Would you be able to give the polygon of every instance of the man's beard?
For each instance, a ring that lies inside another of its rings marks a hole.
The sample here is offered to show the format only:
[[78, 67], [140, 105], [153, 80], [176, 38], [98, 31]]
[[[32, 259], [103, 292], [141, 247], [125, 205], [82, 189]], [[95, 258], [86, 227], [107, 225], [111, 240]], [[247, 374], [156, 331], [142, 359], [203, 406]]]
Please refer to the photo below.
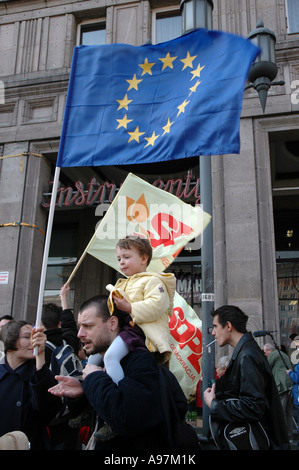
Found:
[[85, 346], [83, 348], [85, 352], [88, 357], [92, 355], [105, 353], [109, 347], [111, 345], [107, 342], [102, 342], [99, 344], [94, 344], [92, 350], [89, 350], [89, 352], [86, 351]]

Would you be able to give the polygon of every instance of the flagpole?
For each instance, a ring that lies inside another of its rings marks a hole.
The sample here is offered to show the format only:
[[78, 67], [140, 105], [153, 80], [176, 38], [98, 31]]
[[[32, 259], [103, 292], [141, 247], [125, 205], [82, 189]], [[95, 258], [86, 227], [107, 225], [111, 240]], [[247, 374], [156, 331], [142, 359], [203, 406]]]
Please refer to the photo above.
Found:
[[[55, 171], [53, 183], [52, 193], [48, 219], [46, 235], [41, 273], [39, 292], [37, 308], [37, 312], [35, 326], [40, 326], [41, 322], [41, 315], [43, 303], [44, 290], [45, 284], [46, 275], [48, 259], [50, 243], [51, 239], [54, 214], [56, 202], [56, 198], [58, 187], [60, 172], [60, 167], [56, 166]], [[37, 349], [35, 348], [34, 354], [37, 355]]]
[[87, 252], [86, 249], [81, 256], [73, 270], [68, 279], [66, 283], [66, 284], [70, 284], [71, 281], [79, 268], [81, 264], [84, 259]]

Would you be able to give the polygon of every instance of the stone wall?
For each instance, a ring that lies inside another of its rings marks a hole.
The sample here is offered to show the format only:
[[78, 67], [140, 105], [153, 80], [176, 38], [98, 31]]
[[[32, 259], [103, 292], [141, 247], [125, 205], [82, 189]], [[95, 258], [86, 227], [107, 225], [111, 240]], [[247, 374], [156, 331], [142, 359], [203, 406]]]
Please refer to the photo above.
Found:
[[[77, 24], [88, 19], [106, 19], [106, 43], [121, 42], [137, 45], [144, 44], [151, 36], [151, 9], [165, 6], [179, 6], [179, 1], [84, 0], [18, 1], [0, 1], [0, 79], [5, 91], [0, 96], [0, 155], [9, 156], [27, 152], [43, 154], [44, 159], [33, 155], [0, 159], [0, 223], [23, 222], [36, 225], [44, 232], [46, 228], [47, 212], [41, 209], [42, 193], [47, 190], [51, 172], [51, 164], [58, 148], [73, 48], [76, 44]], [[287, 18], [284, 0], [224, 0], [214, 0], [213, 27], [246, 37], [255, 27], [258, 19], [262, 19], [267, 27], [273, 30], [277, 37], [278, 80], [285, 80], [285, 86], [270, 89], [264, 116], [256, 93], [253, 89], [245, 92], [241, 123], [241, 155], [212, 157], [213, 178], [215, 289], [216, 306], [225, 303], [239, 304], [249, 314], [252, 329], [260, 329], [267, 320], [278, 329], [277, 295], [270, 163], [268, 137], [270, 132], [292, 126], [299, 109], [299, 105], [291, 101], [292, 83], [299, 78], [299, 34], [287, 35]], [[9, 284], [0, 285], [1, 314], [12, 313], [16, 317], [34, 319], [36, 297], [38, 292], [44, 237], [38, 229], [24, 227], [0, 227], [0, 271], [9, 271]], [[103, 270], [98, 275], [110, 276], [103, 268], [95, 268], [94, 261], [90, 259], [83, 267], [78, 279], [78, 304], [98, 288], [94, 275], [95, 269]], [[82, 252], [89, 234], [82, 233], [80, 247]], [[81, 281], [88, 278], [88, 286], [83, 289]], [[82, 224], [86, 223], [82, 214], [79, 218]]]

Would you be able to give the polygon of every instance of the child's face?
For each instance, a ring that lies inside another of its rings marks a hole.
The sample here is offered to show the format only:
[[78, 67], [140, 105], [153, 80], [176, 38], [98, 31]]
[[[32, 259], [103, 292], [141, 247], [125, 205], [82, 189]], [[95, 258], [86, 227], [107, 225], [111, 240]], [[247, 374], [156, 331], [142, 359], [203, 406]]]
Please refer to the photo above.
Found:
[[118, 247], [116, 249], [117, 258], [119, 263], [120, 270], [121, 268], [122, 273], [128, 277], [134, 274], [146, 271], [147, 263], [147, 255], [140, 255], [138, 251], [133, 247], [129, 249], [122, 249]]

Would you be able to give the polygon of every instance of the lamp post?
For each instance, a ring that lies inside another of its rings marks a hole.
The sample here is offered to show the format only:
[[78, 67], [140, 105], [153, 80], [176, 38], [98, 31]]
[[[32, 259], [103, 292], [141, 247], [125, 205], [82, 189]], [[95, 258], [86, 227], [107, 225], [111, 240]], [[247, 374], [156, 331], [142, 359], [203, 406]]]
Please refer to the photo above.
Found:
[[[202, 372], [203, 376], [202, 385], [202, 391], [209, 387], [215, 378], [215, 343], [211, 344], [213, 338], [211, 337], [212, 321], [211, 313], [214, 309], [214, 268], [213, 245], [213, 219], [204, 231], [202, 235], [201, 261], [202, 271]], [[262, 21], [258, 21], [256, 29], [249, 34], [248, 39], [261, 48], [261, 53], [253, 64], [248, 77], [251, 83], [246, 89], [252, 87], [258, 92], [263, 111], [264, 113], [268, 91], [272, 85], [283, 85], [285, 82], [273, 82], [278, 70], [275, 61], [275, 46], [276, 38], [273, 32], [265, 28]], [[213, 4], [212, 0], [181, 0], [180, 6], [182, 14], [182, 28], [183, 34], [197, 28], [211, 29]], [[211, 156], [199, 156], [200, 174], [200, 194], [203, 210], [213, 215], [212, 195]], [[203, 439], [207, 439], [209, 428], [209, 409], [203, 401]]]
[[188, 32], [197, 28], [201, 28], [212, 29], [212, 16], [213, 4], [212, 0], [181, 0], [180, 6], [182, 13], [182, 29], [184, 33]]
[[277, 75], [278, 69], [275, 59], [275, 49], [276, 37], [273, 31], [264, 27], [264, 23], [260, 20], [257, 21], [256, 28], [248, 36], [249, 40], [261, 49], [261, 52], [251, 67], [248, 79], [252, 83], [245, 88], [254, 88], [258, 93], [263, 112], [265, 111], [268, 90], [274, 85], [284, 85], [284, 81], [273, 82]]
[[[201, 261], [202, 283], [202, 353], [202, 373], [203, 377], [202, 384], [202, 391], [209, 387], [215, 379], [215, 343], [209, 346], [213, 338], [210, 333], [212, 328], [212, 318], [211, 313], [214, 309], [214, 268], [213, 245], [213, 217], [202, 235]], [[202, 28], [211, 29], [212, 25], [212, 18], [213, 2], [210, 0], [182, 0], [180, 6], [182, 12], [183, 34], [196, 28]], [[212, 215], [212, 188], [211, 165], [211, 157], [203, 155], [199, 157], [200, 177], [200, 200], [204, 211]], [[209, 409], [203, 400], [203, 434], [202, 438], [207, 439], [209, 431]]]

